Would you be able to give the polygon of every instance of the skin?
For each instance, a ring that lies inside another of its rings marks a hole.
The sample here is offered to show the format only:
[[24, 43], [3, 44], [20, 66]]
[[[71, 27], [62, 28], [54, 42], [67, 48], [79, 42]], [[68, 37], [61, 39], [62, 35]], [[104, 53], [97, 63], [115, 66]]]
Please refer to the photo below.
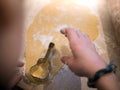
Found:
[[[64, 56], [61, 58], [62, 62], [68, 65], [72, 72], [74, 72], [76, 75], [85, 77], [89, 78], [93, 76], [97, 71], [101, 69], [106, 68], [107, 65], [106, 64], [104, 61], [99, 55], [96, 50], [94, 45], [89, 38], [90, 37], [86, 34], [81, 32], [81, 31], [73, 29], [74, 28], [66, 28], [62, 30], [61, 29], [61, 33], [65, 35], [68, 38], [70, 47], [73, 54], [73, 57], [65, 56]], [[98, 88], [98, 90], [119, 90], [118, 83], [116, 77], [113, 73], [109, 73], [111, 74], [107, 74], [101, 77], [96, 83], [96, 88]]]
[[[20, 60], [20, 56], [23, 56], [22, 51], [23, 37], [22, 39], [23, 32], [24, 34], [22, 27], [23, 29], [23, 25], [22, 8], [22, 0], [1, 0], [0, 3], [0, 89], [3, 90], [9, 90], [13, 87], [21, 80], [22, 76], [22, 74], [18, 72], [16, 72], [16, 68], [21, 67], [23, 67], [24, 64], [25, 63]], [[90, 77], [97, 71], [101, 69], [106, 67], [106, 63], [104, 61], [98, 54], [94, 46], [87, 35], [79, 31], [75, 30], [72, 28], [67, 28], [63, 30], [60, 31], [64, 34], [65, 34], [69, 41], [72, 52], [74, 57], [63, 56], [61, 59], [63, 63], [66, 63], [69, 67], [75, 74], [79, 76]], [[111, 73], [100, 78], [96, 83], [96, 87], [100, 90], [119, 90], [118, 87], [116, 77], [113, 73]]]
[[23, 23], [22, 11], [22, 0], [1, 0], [0, 3], [0, 89], [4, 90], [8, 90], [12, 88], [17, 82], [21, 80], [23, 74], [18, 71], [15, 70], [19, 67], [23, 67], [24, 63], [20, 58], [21, 55], [22, 57], [22, 52], [23, 36], [23, 29], [22, 21]]

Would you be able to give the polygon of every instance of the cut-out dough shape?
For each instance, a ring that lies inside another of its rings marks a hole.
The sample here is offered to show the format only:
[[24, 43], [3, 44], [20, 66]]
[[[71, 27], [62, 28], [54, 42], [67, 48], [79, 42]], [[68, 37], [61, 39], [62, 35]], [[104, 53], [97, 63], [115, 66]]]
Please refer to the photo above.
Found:
[[59, 32], [61, 28], [68, 27], [73, 27], [84, 32], [88, 34], [92, 40], [96, 39], [96, 38], [98, 35], [98, 29], [97, 27], [99, 22], [96, 16], [92, 14], [88, 7], [81, 6], [76, 4], [69, 0], [60, 0], [56, 1], [53, 1], [42, 8], [36, 16], [32, 24], [31, 24], [27, 33], [27, 38], [26, 57], [26, 74], [32, 65], [33, 66], [36, 62], [41, 56], [42, 54], [44, 57], [43, 52], [45, 53], [45, 52], [50, 41], [54, 42], [58, 53], [56, 53], [54, 60], [52, 60], [53, 67], [52, 72], [53, 73], [55, 74], [62, 66], [62, 64], [60, 60], [60, 57], [63, 55], [71, 55], [69, 48], [68, 40], [62, 35]]

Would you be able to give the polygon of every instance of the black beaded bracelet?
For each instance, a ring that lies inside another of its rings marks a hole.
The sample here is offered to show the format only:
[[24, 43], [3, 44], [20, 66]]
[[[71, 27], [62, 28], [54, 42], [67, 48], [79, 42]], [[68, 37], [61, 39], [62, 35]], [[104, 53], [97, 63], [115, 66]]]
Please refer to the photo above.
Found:
[[95, 84], [98, 79], [104, 75], [109, 73], [114, 72], [115, 74], [116, 69], [116, 65], [114, 65], [111, 61], [110, 64], [104, 69], [102, 69], [96, 72], [94, 76], [88, 79], [88, 83], [87, 83], [89, 87], [94, 88], [95, 88]]

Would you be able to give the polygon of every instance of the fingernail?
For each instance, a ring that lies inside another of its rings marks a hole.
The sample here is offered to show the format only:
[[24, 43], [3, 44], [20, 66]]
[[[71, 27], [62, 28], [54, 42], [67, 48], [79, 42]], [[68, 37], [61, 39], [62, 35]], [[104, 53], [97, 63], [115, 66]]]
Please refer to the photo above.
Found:
[[64, 57], [62, 57], [61, 60], [64, 60]]
[[61, 30], [60, 32], [65, 35], [66, 38], [67, 36], [67, 35], [65, 31], [66, 30]]
[[63, 35], [65, 33], [65, 29], [61, 29], [60, 31]]

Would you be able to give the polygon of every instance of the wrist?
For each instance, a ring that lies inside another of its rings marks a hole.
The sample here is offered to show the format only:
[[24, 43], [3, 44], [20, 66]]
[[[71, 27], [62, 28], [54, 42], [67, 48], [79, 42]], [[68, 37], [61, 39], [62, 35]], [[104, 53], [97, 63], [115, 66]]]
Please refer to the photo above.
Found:
[[116, 77], [114, 73], [112, 71], [111, 73], [104, 75], [100, 78], [98, 80], [95, 85], [97, 87], [101, 85], [102, 85], [103, 82], [106, 82], [104, 81], [110, 78], [114, 78], [113, 77], [115, 78]]
[[88, 79], [88, 86], [91, 87], [95, 87], [95, 85], [98, 81], [98, 80], [107, 75], [110, 75], [113, 71], [115, 74], [116, 67], [117, 66], [112, 63], [111, 62], [108, 66], [107, 64], [107, 67], [99, 70], [91, 77]]
[[104, 62], [98, 62], [97, 64], [92, 66], [91, 69], [88, 74], [87, 77], [90, 78], [98, 71], [107, 67], [107, 64]]
[[100, 90], [120, 90], [117, 78], [115, 74], [114, 73], [110, 73], [108, 74], [107, 74], [102, 77], [96, 82], [95, 87], [99, 89]]

